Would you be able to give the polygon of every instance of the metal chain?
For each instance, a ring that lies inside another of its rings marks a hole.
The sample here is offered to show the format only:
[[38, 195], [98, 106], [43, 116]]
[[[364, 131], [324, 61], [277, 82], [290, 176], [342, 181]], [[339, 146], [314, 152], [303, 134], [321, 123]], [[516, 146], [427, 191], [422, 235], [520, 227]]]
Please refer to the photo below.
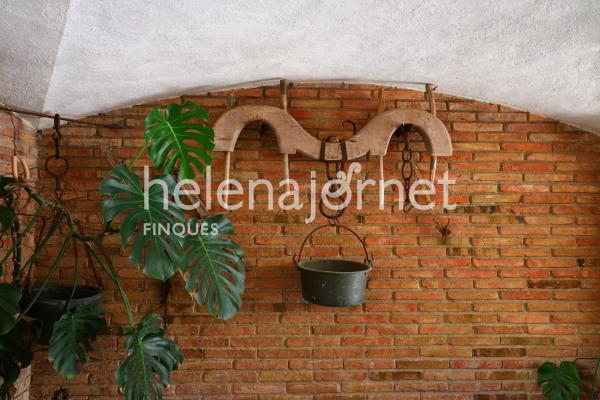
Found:
[[[442, 237], [442, 243], [446, 245], [448, 237], [452, 232], [450, 229], [450, 219], [449, 217], [444, 225], [440, 221], [440, 217], [443, 213], [443, 209], [440, 213], [436, 213], [435, 208], [428, 210], [434, 219], [434, 223], [438, 231]], [[418, 166], [413, 160], [411, 160], [412, 170], [414, 170], [418, 180], [423, 179], [421, 172]], [[430, 195], [427, 192], [425, 195], [428, 203], [431, 203], [432, 200]], [[432, 183], [435, 177], [430, 177]]]
[[[319, 202], [319, 210], [322, 215], [327, 219], [329, 224], [338, 224], [338, 220], [343, 214], [345, 210], [345, 207], [335, 211], [331, 214], [328, 214], [325, 210], [325, 206], [322, 197]], [[337, 172], [343, 170], [343, 163], [336, 161], [334, 162], [326, 162], [326, 171], [327, 179], [332, 180], [337, 179]], [[330, 187], [333, 192], [337, 192], [340, 188], [340, 184], [335, 184]], [[342, 196], [338, 197], [340, 203], [344, 203], [346, 199], [346, 192]], [[335, 169], [333, 173], [330, 172], [330, 165], [334, 165]]]
[[404, 132], [404, 147], [402, 151], [402, 166], [401, 171], [404, 182], [404, 192], [405, 190], [404, 199], [405, 199], [404, 204], [403, 210], [406, 212], [410, 210], [412, 206], [409, 199], [409, 194], [414, 171], [412, 156], [413, 158], [413, 153], [410, 147], [410, 133], [412, 133], [412, 127], [411, 130]]
[[[342, 160], [339, 161], [325, 161], [326, 171], [326, 175], [328, 180], [333, 180], [337, 179], [337, 173], [344, 170], [344, 164]], [[343, 214], [345, 210], [345, 207], [335, 211], [331, 214], [328, 214], [325, 210], [325, 206], [322, 197], [319, 202], [319, 210], [321, 214], [327, 219], [330, 225], [336, 225], [339, 223], [338, 220]], [[330, 136], [327, 140], [327, 142], [334, 143], [339, 143], [339, 139], [334, 136]], [[337, 192], [340, 188], [340, 184], [335, 184], [331, 186], [332, 192]], [[340, 204], [344, 203], [346, 199], [346, 192], [342, 196], [338, 197]], [[334, 166], [334, 170], [332, 173], [330, 166]]]
[[[60, 148], [62, 136], [60, 130], [60, 118], [59, 114], [55, 114], [54, 119], [54, 132], [52, 137], [54, 142], [54, 155], [48, 157], [45, 162], [45, 171], [51, 176], [55, 178], [55, 194], [56, 200], [60, 202], [63, 194], [62, 179], [65, 176], [69, 169], [69, 163], [67, 159], [61, 156]], [[57, 166], [57, 171], [49, 164], [53, 160], [61, 161], [62, 166]]]

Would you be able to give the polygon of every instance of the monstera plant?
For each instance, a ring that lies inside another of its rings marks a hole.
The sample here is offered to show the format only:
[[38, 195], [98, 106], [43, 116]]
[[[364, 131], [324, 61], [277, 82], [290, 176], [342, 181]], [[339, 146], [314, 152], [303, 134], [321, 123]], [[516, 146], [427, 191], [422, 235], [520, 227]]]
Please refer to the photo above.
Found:
[[[178, 185], [203, 173], [212, 160], [214, 133], [207, 125], [209, 118], [206, 111], [190, 102], [167, 105], [165, 112], [155, 107], [145, 119], [145, 145], [129, 163], [116, 165], [100, 184], [100, 194], [104, 196], [100, 209], [106, 229], [97, 234], [87, 236], [59, 200], [50, 201], [41, 197], [32, 186], [16, 179], [2, 178], [0, 196], [6, 201], [0, 207], [0, 234], [11, 234], [12, 244], [1, 258], [0, 274], [7, 272], [11, 259], [14, 263], [9, 282], [0, 284], [0, 394], [7, 399], [21, 369], [27, 367], [32, 361], [33, 323], [27, 315], [51, 279], [70, 247], [84, 249], [90, 264], [99, 265], [118, 291], [129, 321], [124, 331], [128, 338], [125, 344], [126, 357], [115, 373], [115, 381], [127, 400], [150, 400], [162, 398], [162, 389], [170, 384], [170, 374], [184, 361], [177, 345], [167, 336], [158, 316], [150, 314], [137, 321], [112, 261], [103, 244], [103, 238], [111, 234], [120, 234], [120, 246], [127, 251], [132, 264], [150, 278], [165, 281], [179, 273], [185, 283], [185, 288], [199, 304], [206, 306], [209, 313], [221, 319], [231, 318], [241, 307], [245, 276], [242, 248], [229, 238], [233, 231], [233, 224], [225, 215], [214, 215], [201, 220], [189, 218], [174, 199]], [[76, 255], [76, 268], [73, 290], [62, 315], [53, 325], [49, 345], [49, 357], [56, 372], [67, 379], [75, 376], [86, 361], [94, 339], [107, 326], [101, 307], [96, 305], [69, 306], [74, 294], [79, 267]], [[49, 239], [64, 230], [67, 234], [45, 277], [30, 298], [24, 302], [31, 270]], [[134, 168], [145, 151], [157, 174], [147, 186], [135, 172]], [[17, 259], [24, 239], [39, 224], [40, 218], [44, 221], [36, 239], [35, 247], [26, 260]], [[16, 211], [15, 200], [22, 191], [37, 204], [37, 210], [28, 219]], [[178, 224], [187, 227], [182, 233], [175, 234], [168, 229]], [[45, 210], [50, 210], [50, 217], [44, 217]], [[211, 229], [197, 229], [204, 224]]]
[[[600, 372], [600, 359], [584, 357], [580, 357], [572, 361], [562, 361], [559, 365], [548, 361], [541, 364], [537, 371], [537, 384], [541, 385], [544, 397], [549, 400], [576, 400], [580, 399], [585, 388], [589, 389], [588, 398], [593, 399], [598, 398], [597, 385]], [[576, 363], [579, 360], [595, 361], [594, 373], [591, 377], [591, 382], [583, 382], [580, 376]]]
[[549, 400], [578, 400], [581, 396], [581, 392], [580, 388], [581, 380], [577, 369], [574, 363], [569, 361], [562, 361], [559, 366], [551, 362], [545, 362], [537, 369], [537, 383], [542, 386], [544, 396]]

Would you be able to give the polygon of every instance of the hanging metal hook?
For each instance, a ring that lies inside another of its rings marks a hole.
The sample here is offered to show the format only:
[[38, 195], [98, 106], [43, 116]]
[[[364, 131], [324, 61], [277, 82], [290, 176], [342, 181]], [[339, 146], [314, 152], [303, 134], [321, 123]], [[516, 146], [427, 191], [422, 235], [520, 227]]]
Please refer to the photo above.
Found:
[[[323, 198], [321, 198], [319, 202], [319, 211], [328, 221], [328, 223], [334, 225], [338, 223], [338, 219], [343, 215], [346, 207], [339, 208], [331, 213], [327, 213]], [[325, 165], [326, 175], [328, 180], [336, 180], [338, 172], [343, 171], [344, 167], [344, 160], [337, 161], [324, 161]], [[340, 143], [340, 139], [335, 136], [331, 135], [322, 143], [322, 152], [324, 155], [324, 149], [325, 143]], [[338, 192], [340, 189], [340, 184], [335, 184], [330, 187], [334, 192]], [[346, 199], [346, 194], [335, 196], [340, 199], [340, 204], [344, 203]], [[333, 172], [331, 169], [332, 165], [334, 168]]]
[[355, 136], [357, 132], [357, 126], [355, 122], [351, 120], [344, 120], [342, 123], [342, 128], [344, 128], [345, 124], [349, 123], [350, 124], [351, 124], [353, 131], [353, 136]]
[[55, 114], [54, 119], [54, 130], [53, 137], [55, 148], [55, 158], [60, 158], [60, 141], [62, 137], [60, 130], [60, 118], [59, 114]]
[[436, 228], [442, 237], [442, 243], [445, 244], [447, 243], [448, 236], [452, 233], [450, 229], [449, 230], [450, 222], [451, 222], [449, 218], [448, 219], [445, 225], [436, 220], [435, 222]]

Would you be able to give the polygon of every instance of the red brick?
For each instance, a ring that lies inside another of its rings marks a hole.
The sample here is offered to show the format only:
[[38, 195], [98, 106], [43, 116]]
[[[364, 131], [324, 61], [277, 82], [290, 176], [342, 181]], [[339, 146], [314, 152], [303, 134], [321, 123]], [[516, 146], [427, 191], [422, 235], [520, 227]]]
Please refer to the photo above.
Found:
[[507, 126], [507, 131], [512, 132], [554, 132], [556, 129], [556, 124], [552, 123], [508, 123]]
[[321, 89], [319, 92], [320, 98], [339, 98], [362, 99], [369, 99], [371, 96], [371, 91], [367, 90], [347, 90], [325, 89]]
[[531, 143], [507, 143], [502, 145], [502, 149], [508, 151], [514, 151], [535, 152], [547, 152], [551, 150], [551, 145], [547, 144]]
[[459, 131], [468, 131], [487, 132], [502, 131], [504, 126], [500, 123], [490, 123], [476, 122], [470, 123], [464, 122], [454, 122], [453, 125], [453, 129]]
[[492, 112], [498, 111], [498, 105], [495, 104], [483, 103], [472, 101], [467, 101], [463, 102], [449, 102], [449, 110], [472, 111], [494, 111]]
[[286, 384], [265, 384], [261, 383], [257, 384], [243, 384], [239, 383], [233, 385], [233, 392], [236, 393], [286, 393]]

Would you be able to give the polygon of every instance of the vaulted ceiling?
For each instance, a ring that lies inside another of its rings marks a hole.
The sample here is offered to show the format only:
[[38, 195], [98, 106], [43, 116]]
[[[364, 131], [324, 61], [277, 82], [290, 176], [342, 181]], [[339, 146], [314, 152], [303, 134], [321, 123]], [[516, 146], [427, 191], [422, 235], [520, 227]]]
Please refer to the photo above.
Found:
[[438, 91], [512, 106], [551, 117], [600, 134], [600, 3], [596, 0], [508, 0], [489, 2], [473, 0], [408, 1], [312, 0], [283, 1], [279, 0], [129, 0], [125, 1], [47, 0], [1, 0], [0, 9], [0, 102], [14, 106], [78, 117], [158, 98], [219, 88], [251, 85], [284, 78], [294, 81], [334, 80], [372, 82], [411, 87], [420, 81], [438, 84]]

